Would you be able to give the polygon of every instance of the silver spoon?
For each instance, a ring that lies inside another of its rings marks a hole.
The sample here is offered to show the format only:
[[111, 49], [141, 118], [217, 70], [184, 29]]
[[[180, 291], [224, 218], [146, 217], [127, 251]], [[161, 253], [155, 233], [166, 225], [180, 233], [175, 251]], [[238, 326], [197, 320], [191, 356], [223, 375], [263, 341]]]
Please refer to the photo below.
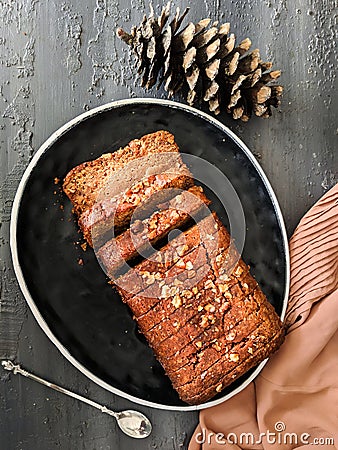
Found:
[[130, 437], [139, 439], [148, 437], [151, 434], [152, 426], [149, 420], [146, 416], [139, 412], [131, 410], [127, 410], [120, 412], [115, 412], [95, 402], [45, 380], [35, 375], [24, 370], [18, 365], [13, 364], [13, 362], [3, 360], [2, 365], [5, 370], [11, 371], [15, 374], [20, 374], [57, 391], [77, 399], [98, 409], [103, 413], [109, 414], [115, 418], [121, 430]]

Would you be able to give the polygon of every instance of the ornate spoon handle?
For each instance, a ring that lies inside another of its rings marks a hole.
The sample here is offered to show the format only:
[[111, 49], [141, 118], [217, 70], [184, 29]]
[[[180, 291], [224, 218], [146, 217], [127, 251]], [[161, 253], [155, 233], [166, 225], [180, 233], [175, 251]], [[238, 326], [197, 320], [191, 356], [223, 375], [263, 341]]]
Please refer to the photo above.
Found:
[[21, 368], [20, 365], [15, 365], [12, 361], [6, 360], [8, 361], [2, 361], [2, 365], [5, 370], [12, 371], [15, 375], [18, 374], [31, 379], [54, 390], [74, 398], [83, 402], [98, 409], [103, 413], [109, 414], [117, 419], [119, 418], [119, 414], [93, 401], [59, 386], [41, 378]]

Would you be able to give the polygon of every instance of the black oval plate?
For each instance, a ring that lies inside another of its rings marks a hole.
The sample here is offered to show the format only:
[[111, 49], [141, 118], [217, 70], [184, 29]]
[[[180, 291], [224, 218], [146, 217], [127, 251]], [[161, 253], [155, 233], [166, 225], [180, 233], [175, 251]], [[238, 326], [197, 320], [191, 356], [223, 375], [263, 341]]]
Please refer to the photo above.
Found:
[[[199, 156], [217, 166], [228, 178], [236, 190], [242, 204], [247, 226], [247, 233], [243, 256], [268, 298], [282, 317], [285, 311], [289, 282], [289, 263], [287, 241], [283, 220], [274, 194], [262, 170], [246, 146], [228, 129], [219, 122], [200, 111], [173, 102], [147, 99], [135, 99], [112, 103], [83, 114], [67, 124], [51, 136], [35, 155], [20, 184], [13, 207], [11, 226], [11, 243], [14, 265], [21, 288], [37, 320], [49, 337], [72, 363], [93, 380], [111, 391], [145, 405], [168, 409], [198, 409], [218, 403], [240, 391], [257, 375], [263, 364], [238, 380], [207, 404], [191, 407], [181, 401], [144, 339], [138, 332], [127, 307], [107, 283], [107, 279], [91, 250], [84, 252], [76, 242], [81, 238], [71, 212], [71, 205], [54, 182], [55, 177], [62, 179], [70, 169], [78, 164], [119, 148], [135, 138], [160, 129], [166, 129], [174, 134], [181, 151]], [[215, 201], [214, 208], [222, 215], [221, 207]], [[82, 259], [83, 266], [77, 262]]]

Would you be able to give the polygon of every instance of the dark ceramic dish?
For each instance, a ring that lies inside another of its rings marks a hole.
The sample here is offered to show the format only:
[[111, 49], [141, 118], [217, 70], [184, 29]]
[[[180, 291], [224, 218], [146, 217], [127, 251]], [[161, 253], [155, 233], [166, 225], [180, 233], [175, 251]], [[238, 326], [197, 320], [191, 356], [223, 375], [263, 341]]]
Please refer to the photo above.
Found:
[[[223, 401], [243, 389], [262, 369], [264, 362], [235, 382], [208, 403], [192, 408], [180, 400], [146, 342], [138, 332], [127, 308], [107, 283], [107, 279], [91, 250], [84, 252], [76, 242], [80, 239], [75, 221], [71, 214], [71, 205], [54, 182], [55, 177], [62, 179], [71, 168], [84, 161], [92, 159], [125, 145], [134, 138], [164, 128], [174, 134], [182, 152], [191, 153], [205, 159], [218, 167], [228, 178], [237, 192], [242, 204], [247, 226], [247, 232], [243, 255], [268, 298], [275, 307], [280, 317], [284, 316], [289, 285], [289, 260], [286, 234], [281, 213], [273, 191], [262, 170], [247, 147], [227, 128], [215, 119], [194, 109], [174, 102], [145, 99], [137, 99], [115, 102], [90, 111], [78, 117], [53, 134], [39, 150], [27, 169], [18, 190], [13, 207], [11, 226], [11, 246], [15, 269], [21, 288], [30, 307], [38, 322], [52, 341], [73, 364], [95, 382], [109, 390], [141, 404], [165, 409], [184, 410], [200, 409]], [[221, 206], [215, 200], [214, 207], [222, 215]]]

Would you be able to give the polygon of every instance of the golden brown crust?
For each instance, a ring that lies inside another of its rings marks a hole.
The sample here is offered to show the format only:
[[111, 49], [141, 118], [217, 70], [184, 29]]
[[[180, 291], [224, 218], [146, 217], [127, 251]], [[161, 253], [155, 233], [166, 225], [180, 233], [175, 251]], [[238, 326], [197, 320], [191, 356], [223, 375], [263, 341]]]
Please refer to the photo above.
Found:
[[[163, 364], [167, 369], [167, 360], [170, 360], [169, 364], [171, 365], [170, 370], [175, 371], [189, 363], [195, 361], [196, 357], [206, 349], [213, 341], [218, 343], [216, 345], [222, 347], [225, 342], [231, 339], [226, 338], [233, 327], [237, 326], [239, 323], [247, 321], [248, 315], [256, 314], [260, 307], [256, 300], [252, 296], [250, 291], [247, 297], [243, 300], [233, 297], [234, 301], [232, 304], [227, 298], [222, 298], [220, 303], [209, 301], [210, 304], [218, 308], [218, 313], [216, 314], [215, 321], [211, 320], [209, 324], [204, 321], [205, 310], [201, 310], [199, 317], [195, 316], [193, 321], [206, 326], [196, 328], [196, 333], [192, 333], [190, 341], [182, 347], [178, 347], [175, 354], [168, 355], [164, 358], [160, 358]], [[236, 289], [236, 285], [229, 289], [230, 294]], [[232, 338], [236, 339], [237, 333], [231, 333]]]
[[152, 175], [133, 186], [125, 193], [97, 202], [90, 208], [80, 215], [78, 222], [84, 237], [91, 247], [94, 241], [95, 247], [100, 245], [105, 238], [106, 233], [111, 232], [114, 228], [116, 235], [127, 227], [134, 212], [138, 207], [146, 207], [148, 201], [159, 192], [164, 193], [167, 189], [170, 194], [170, 188], [181, 189], [187, 189], [192, 186], [193, 180], [190, 175], [175, 173], [160, 173], [162, 174]]
[[[219, 246], [217, 252], [213, 249], [211, 253], [204, 249], [208, 260], [198, 260], [201, 268], [205, 263], [208, 268], [206, 275], [194, 288], [186, 289], [184, 295], [179, 295], [174, 292], [167, 298], [161, 299], [157, 297], [147, 298], [141, 295], [132, 297], [128, 303], [135, 315], [140, 328], [182, 399], [192, 404], [210, 399], [203, 394], [205, 387], [212, 397], [233, 381], [233, 373], [240, 377], [247, 370], [260, 362], [282, 342], [282, 325], [276, 313], [249, 272], [249, 268], [240, 258], [234, 246], [230, 244], [230, 238], [223, 225], [218, 223]], [[198, 246], [194, 251], [186, 255], [185, 264], [198, 250]], [[244, 371], [239, 369], [235, 371], [236, 365], [240, 365]], [[274, 335], [281, 335], [274, 340]], [[201, 241], [200, 249], [204, 246]], [[210, 391], [209, 385], [214, 386]]]
[[73, 205], [75, 214], [79, 215], [93, 206], [97, 199], [98, 194], [115, 171], [120, 169], [129, 162], [135, 159], [143, 157], [149, 154], [155, 154], [165, 152], [178, 152], [178, 147], [172, 134], [166, 131], [161, 130], [144, 136], [139, 139], [132, 140], [127, 146], [112, 153], [105, 154], [94, 160], [85, 162], [75, 167], [66, 175], [63, 185], [63, 190], [69, 198]]
[[[185, 269], [179, 261], [194, 250], [198, 249], [202, 241], [216, 240], [218, 231], [213, 228], [215, 220], [215, 213], [209, 215], [193, 226], [172, 240], [149, 258], [142, 261], [131, 270], [116, 279], [116, 286], [125, 303], [132, 297], [140, 294], [145, 290], [149, 288], [150, 279], [154, 277], [157, 284], [169, 278], [168, 270], [176, 264], [182, 273]], [[198, 251], [191, 255], [191, 262], [195, 264], [195, 259], [198, 255]]]
[[[168, 296], [172, 297], [182, 291], [182, 285], [184, 285], [184, 289], [187, 290], [195, 284], [195, 282], [189, 273], [195, 270], [194, 278], [197, 278], [199, 274], [198, 269], [202, 268], [204, 272], [207, 261], [207, 256], [204, 247], [200, 247], [193, 250], [188, 254], [184, 256], [165, 273], [163, 284], [159, 278], [157, 281], [152, 273], [145, 275], [145, 283], [148, 283], [148, 288], [140, 295], [131, 296], [127, 301], [128, 306], [130, 307], [135, 317], [138, 317], [145, 314], [164, 298]], [[187, 264], [192, 262], [195, 268], [190, 271], [187, 268]], [[177, 279], [181, 283], [177, 285]]]
[[[247, 356], [242, 363], [233, 364], [231, 370], [218, 377], [211, 377], [212, 382], [208, 385], [202, 378], [199, 382], [199, 386], [191, 385], [178, 386], [176, 389], [181, 399], [191, 405], [195, 405], [205, 403], [219, 393], [226, 387], [228, 386], [258, 364], [263, 361], [273, 353], [278, 350], [284, 341], [285, 333], [283, 327], [279, 327], [275, 334], [268, 338], [258, 346], [253, 354], [249, 353], [250, 343], [246, 343], [245, 347], [247, 350]], [[222, 372], [222, 367], [219, 367], [221, 374]]]
[[264, 306], [260, 307], [248, 310], [242, 320], [238, 320], [229, 331], [223, 328], [218, 337], [212, 340], [213, 342], [209, 341], [207, 346], [195, 354], [188, 363], [174, 371], [170, 366], [167, 371], [166, 364], [162, 363], [175, 387], [189, 383], [200, 377], [203, 373], [208, 374], [210, 367], [214, 369], [213, 374], [217, 372], [219, 363], [223, 360], [228, 358], [233, 362], [239, 362], [247, 356], [247, 351], [243, 346], [247, 341], [253, 343], [252, 335], [258, 331], [265, 331], [265, 324], [270, 324], [270, 313]]
[[136, 220], [130, 226], [130, 228], [115, 238], [109, 241], [98, 250], [97, 255], [109, 277], [114, 278], [124, 262], [128, 261], [134, 258], [141, 252], [145, 251], [160, 240], [166, 237], [171, 230], [181, 227], [204, 206], [210, 203], [200, 187], [194, 186], [187, 191], [183, 191], [165, 204], [160, 205], [161, 209], [156, 211], [149, 217], [143, 220]]
[[[145, 334], [150, 343], [156, 342], [158, 357], [162, 356], [161, 349], [162, 345], [170, 348], [173, 353], [169, 353], [168, 357], [201, 335], [203, 343], [203, 338], [207, 333], [209, 328], [223, 319], [222, 313], [231, 307], [235, 317], [239, 314], [237, 302], [243, 302], [248, 295], [256, 289], [257, 283], [248, 273], [243, 271], [239, 277], [234, 274], [229, 276], [226, 283], [215, 275], [214, 268], [217, 263], [213, 264], [208, 261], [207, 269], [203, 268], [204, 277], [200, 280], [199, 275], [195, 278], [198, 283], [191, 288], [185, 284], [183, 294], [179, 292], [167, 298], [146, 301], [154, 302], [155, 306], [146, 313], [136, 318], [141, 331]], [[223, 258], [227, 258], [227, 249], [221, 251]], [[242, 261], [235, 268], [246, 267]], [[198, 350], [193, 345], [191, 354]], [[137, 297], [137, 301], [143, 302], [143, 297]], [[239, 281], [243, 281], [244, 287], [240, 286]], [[166, 344], [165, 339], [170, 339]], [[232, 316], [228, 314], [227, 319]], [[214, 312], [218, 310], [218, 315]]]

